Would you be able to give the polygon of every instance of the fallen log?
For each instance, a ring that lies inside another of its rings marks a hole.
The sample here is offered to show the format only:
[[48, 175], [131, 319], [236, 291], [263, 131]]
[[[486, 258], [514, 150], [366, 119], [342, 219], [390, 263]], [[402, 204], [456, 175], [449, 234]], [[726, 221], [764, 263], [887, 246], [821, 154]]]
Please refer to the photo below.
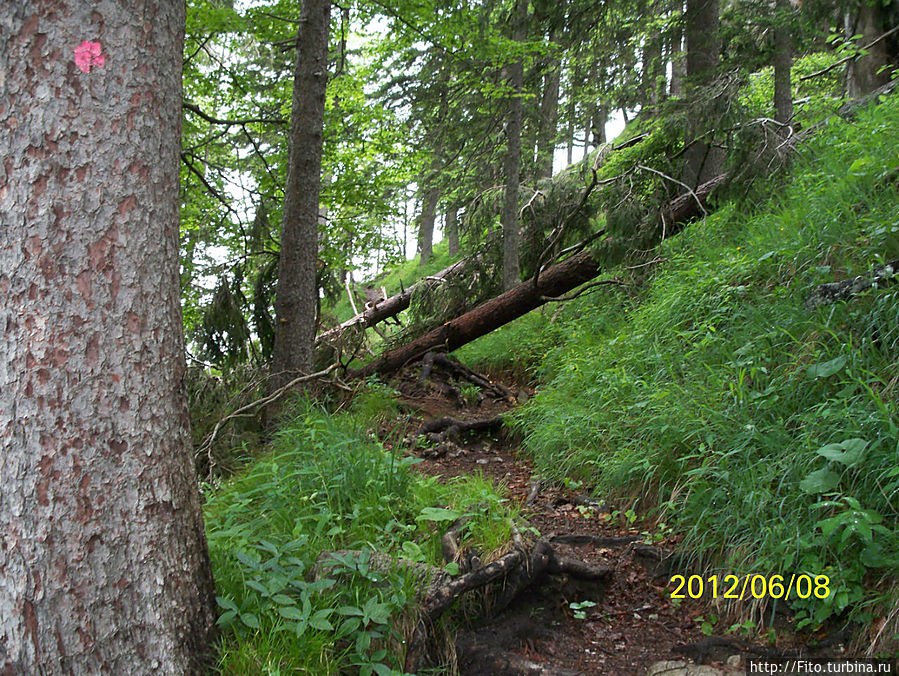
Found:
[[374, 302], [371, 306], [335, 327], [318, 335], [315, 340], [316, 344], [333, 342], [339, 339], [350, 328], [357, 327], [364, 330], [396, 315], [408, 308], [414, 291], [419, 285], [428, 280], [439, 279], [444, 279], [463, 269], [467, 260], [461, 260], [434, 274], [429, 276], [397, 294], [378, 302]]
[[877, 285], [884, 286], [895, 281], [895, 277], [899, 274], [899, 259], [897, 259], [875, 267], [869, 275], [862, 275], [842, 281], [822, 284], [814, 288], [805, 301], [805, 305], [808, 310], [849, 299]]
[[[374, 373], [383, 374], [392, 372], [429, 351], [441, 347], [448, 351], [452, 351], [539, 307], [549, 300], [564, 294], [596, 277], [603, 267], [595, 260], [592, 251], [584, 250], [539, 273], [536, 284], [530, 279], [404, 345], [386, 352], [363, 368], [351, 371], [349, 375], [365, 377]], [[658, 220], [638, 234], [641, 248], [645, 249], [678, 232], [686, 222], [705, 212], [708, 198], [712, 191], [726, 179], [725, 173], [699, 186], [696, 190], [674, 199], [660, 210]], [[619, 242], [614, 245], [615, 251], [621, 251], [621, 258], [626, 252]]]

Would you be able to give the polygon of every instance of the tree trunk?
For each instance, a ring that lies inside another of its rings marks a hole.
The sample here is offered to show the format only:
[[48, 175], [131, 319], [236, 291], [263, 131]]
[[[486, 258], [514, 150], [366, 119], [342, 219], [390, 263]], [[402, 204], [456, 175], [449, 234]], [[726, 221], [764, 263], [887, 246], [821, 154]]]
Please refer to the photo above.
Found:
[[[561, 61], [556, 58], [551, 60], [543, 79], [543, 89], [540, 107], [540, 123], [538, 135], [536, 178], [552, 178], [553, 172], [553, 165], [558, 119], [558, 106], [560, 85]], [[549, 41], [553, 40], [552, 34]]]
[[[686, 76], [686, 64], [683, 49], [683, 31], [678, 27], [673, 30], [670, 40], [669, 50], [671, 65], [671, 78], [669, 92], [670, 96], [675, 97], [683, 96], [684, 92], [684, 83]], [[683, 3], [679, 3], [681, 7]]]
[[608, 120], [608, 106], [603, 104], [597, 107], [592, 118], [591, 122], [593, 142], [594, 147], [599, 148], [607, 142], [605, 127]]
[[300, 373], [310, 373], [313, 365], [313, 346], [316, 328], [315, 317], [318, 294], [316, 279], [319, 203], [325, 94], [327, 82], [328, 50], [331, 0], [305, 0], [302, 4], [298, 34], [291, 117], [289, 163], [282, 222], [281, 247], [275, 305], [277, 318], [272, 366], [271, 390], [276, 390]]
[[[383, 354], [377, 359], [350, 375], [365, 377], [375, 373], [386, 374], [434, 349], [454, 350], [490, 332], [545, 303], [548, 298], [560, 296], [597, 276], [601, 269], [590, 250], [584, 250], [549, 268], [539, 275], [536, 283], [530, 279], [402, 346]], [[721, 175], [696, 188], [695, 193], [683, 195], [668, 203], [652, 226], [637, 234], [634, 243], [637, 249], [648, 250], [664, 238], [679, 232], [683, 224], [701, 213], [700, 203], [704, 207], [711, 192], [724, 181], [726, 175]], [[619, 241], [609, 240], [606, 251], [608, 258], [620, 261], [632, 248]]]
[[[426, 188], [422, 201], [422, 210], [419, 217], [418, 230], [419, 235], [418, 244], [420, 256], [419, 264], [424, 265], [429, 262], [433, 254], [433, 238], [436, 208], [439, 197], [439, 192], [436, 185]], [[431, 183], [436, 179], [436, 175], [439, 170], [439, 162], [435, 156], [429, 178], [425, 183]]]
[[0, 224], [0, 496], [0, 674], [108, 673], [202, 674], [210, 667], [215, 603], [189, 431], [178, 275], [178, 212], [182, 50], [185, 20], [184, 2], [88, 3], [49, 1], [39, 4], [7, 2], [0, 5]]
[[[508, 65], [509, 79], [513, 94], [509, 102], [509, 111], [506, 126], [507, 152], [505, 162], [505, 193], [501, 220], [503, 229], [503, 287], [507, 290], [518, 284], [520, 277], [519, 254], [519, 231], [518, 196], [520, 181], [521, 157], [522, 95], [523, 85], [523, 65], [520, 60]], [[515, 10], [513, 34], [515, 40], [521, 43], [524, 39], [524, 19], [527, 9], [527, 0], [517, 0]]]
[[650, 35], [646, 37], [642, 55], [643, 68], [642, 77], [642, 106], [648, 108], [655, 108], [660, 102], [665, 90], [664, 83], [662, 79], [663, 72], [662, 67], [662, 37], [658, 35]]
[[775, 120], [788, 125], [793, 115], [791, 79], [792, 56], [791, 33], [789, 24], [791, 8], [790, 0], [776, 0], [775, 13], [774, 42], [774, 92]]
[[[688, 85], [693, 91], [709, 82], [714, 75], [718, 63], [720, 50], [718, 0], [686, 0], [686, 41], [687, 53], [686, 58]], [[723, 161], [723, 154], [707, 142], [697, 140], [706, 130], [705, 125], [693, 123], [687, 135], [684, 162], [683, 181], [692, 187], [700, 184], [721, 172]]]
[[[892, 74], [891, 65], [896, 66], [899, 44], [899, 38], [894, 35], [878, 42], [867, 49], [867, 54], [849, 62], [846, 75], [847, 79], [847, 95], [854, 100], [872, 92], [889, 81]], [[845, 28], [847, 37], [858, 34], [862, 35], [858, 45], [864, 45], [870, 43], [894, 26], [897, 10], [896, 0], [887, 3], [862, 0], [854, 13], [848, 11], [845, 15]]]
[[447, 206], [447, 211], [445, 215], [445, 232], [448, 242], [448, 254], [452, 257], [458, 254], [460, 249], [459, 238], [458, 205], [454, 203]]

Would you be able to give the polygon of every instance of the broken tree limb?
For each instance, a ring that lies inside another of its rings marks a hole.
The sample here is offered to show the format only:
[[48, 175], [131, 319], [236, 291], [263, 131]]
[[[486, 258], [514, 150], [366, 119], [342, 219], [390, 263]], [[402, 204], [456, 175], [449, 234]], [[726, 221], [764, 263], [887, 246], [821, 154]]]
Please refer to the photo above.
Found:
[[439, 365], [458, 377], [494, 394], [498, 398], [514, 401], [515, 397], [511, 391], [501, 383], [492, 381], [457, 361], [442, 353], [428, 352], [424, 356], [422, 363], [422, 369], [419, 381], [422, 385], [431, 376], [434, 366]]
[[[351, 375], [364, 377], [375, 373], [384, 374], [397, 370], [407, 363], [422, 356], [427, 352], [441, 347], [447, 351], [452, 351], [490, 332], [544, 304], [546, 298], [558, 297], [595, 278], [601, 271], [601, 265], [597, 263], [591, 251], [585, 250], [573, 255], [543, 271], [536, 282], [529, 280], [455, 318], [402, 346], [384, 353], [377, 359], [360, 369], [353, 371]], [[701, 185], [694, 191], [674, 199], [659, 210], [657, 221], [645, 227], [637, 235], [640, 239], [640, 248], [645, 249], [678, 232], [685, 223], [701, 214], [712, 191], [726, 180], [727, 174], [722, 174]], [[618, 256], [623, 257], [625, 250]]]
[[[373, 303], [369, 308], [333, 328], [318, 335], [315, 344], [331, 342], [339, 339], [345, 331], [353, 327], [365, 329], [397, 315], [409, 307], [413, 292], [421, 281], [384, 300]], [[461, 270], [467, 261], [461, 260], [434, 274], [429, 276], [428, 279], [444, 279]]]
[[805, 301], [806, 309], [812, 310], [818, 307], [849, 299], [876, 285], [884, 285], [894, 282], [896, 276], [899, 272], [899, 258], [874, 268], [871, 274], [857, 276], [853, 278], [837, 282], [822, 284], [814, 288]]

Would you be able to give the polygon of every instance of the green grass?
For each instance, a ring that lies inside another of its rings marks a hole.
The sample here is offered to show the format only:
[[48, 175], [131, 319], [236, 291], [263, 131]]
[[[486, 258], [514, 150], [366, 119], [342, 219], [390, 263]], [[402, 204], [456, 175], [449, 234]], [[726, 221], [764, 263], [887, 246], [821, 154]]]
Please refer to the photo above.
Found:
[[[464, 541], [486, 553], [509, 539], [514, 512], [492, 483], [476, 476], [443, 484], [410, 471], [412, 460], [387, 452], [366, 429], [370, 423], [394, 409], [371, 403], [379, 397], [387, 398], [384, 386], [374, 386], [344, 414], [331, 415], [313, 404], [298, 402], [295, 417], [280, 431], [269, 453], [210, 495], [205, 508], [208, 540], [216, 583], [222, 633], [220, 668], [226, 674], [283, 673], [331, 674], [354, 668], [361, 674], [388, 674], [402, 666], [401, 627], [410, 625], [416, 603], [416, 581], [402, 564], [387, 571], [368, 565], [373, 551], [441, 567], [440, 537], [450, 521], [465, 513], [473, 516]], [[309, 573], [322, 551], [359, 550], [363, 556], [344, 559], [331, 574], [313, 583]]]
[[808, 312], [803, 301], [814, 285], [866, 272], [873, 264], [899, 255], [899, 195], [894, 171], [899, 165], [899, 97], [894, 95], [848, 122], [833, 118], [823, 132], [802, 147], [790, 181], [767, 182], [771, 195], [755, 204], [731, 202], [660, 248], [667, 261], [644, 288], [630, 294], [609, 290], [573, 302], [552, 324], [544, 318], [518, 321], [462, 351], [473, 366], [526, 362], [544, 383], [537, 397], [517, 413], [516, 422], [541, 474], [555, 478], [576, 477], [602, 492], [653, 507], [685, 536], [683, 546], [711, 569], [737, 573], [828, 574], [834, 592], [826, 599], [795, 600], [801, 624], [813, 626], [838, 615], [869, 622], [881, 611], [899, 571], [899, 435], [895, 403], [899, 388], [899, 293], [895, 287], [875, 289], [847, 302]]

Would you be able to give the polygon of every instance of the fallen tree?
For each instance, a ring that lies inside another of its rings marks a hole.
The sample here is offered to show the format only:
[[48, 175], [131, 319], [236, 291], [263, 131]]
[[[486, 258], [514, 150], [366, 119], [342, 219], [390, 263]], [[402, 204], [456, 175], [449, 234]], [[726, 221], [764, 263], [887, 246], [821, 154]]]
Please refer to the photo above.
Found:
[[326, 344], [339, 340], [347, 330], [355, 327], [361, 330], [371, 327], [387, 319], [394, 317], [409, 307], [413, 293], [420, 285], [434, 279], [446, 279], [464, 268], [466, 261], [461, 260], [434, 274], [429, 276], [396, 294], [381, 301], [377, 301], [360, 313], [333, 328], [318, 335], [316, 339], [316, 344]]
[[[352, 371], [350, 375], [364, 377], [375, 373], [384, 374], [389, 373], [432, 350], [443, 349], [450, 352], [492, 331], [538, 307], [567, 293], [598, 276], [603, 268], [591, 250], [583, 250], [548, 268], [529, 280], [397, 348], [388, 351], [361, 369]], [[706, 212], [707, 201], [712, 191], [726, 180], [726, 174], [722, 174], [699, 186], [696, 190], [677, 197], [662, 208], [656, 217], [639, 228], [633, 237], [624, 242], [609, 238], [600, 244], [605, 247], [604, 256], [606, 266], [617, 264], [630, 252], [637, 249], [649, 249], [665, 238], [677, 233], [687, 222]]]

